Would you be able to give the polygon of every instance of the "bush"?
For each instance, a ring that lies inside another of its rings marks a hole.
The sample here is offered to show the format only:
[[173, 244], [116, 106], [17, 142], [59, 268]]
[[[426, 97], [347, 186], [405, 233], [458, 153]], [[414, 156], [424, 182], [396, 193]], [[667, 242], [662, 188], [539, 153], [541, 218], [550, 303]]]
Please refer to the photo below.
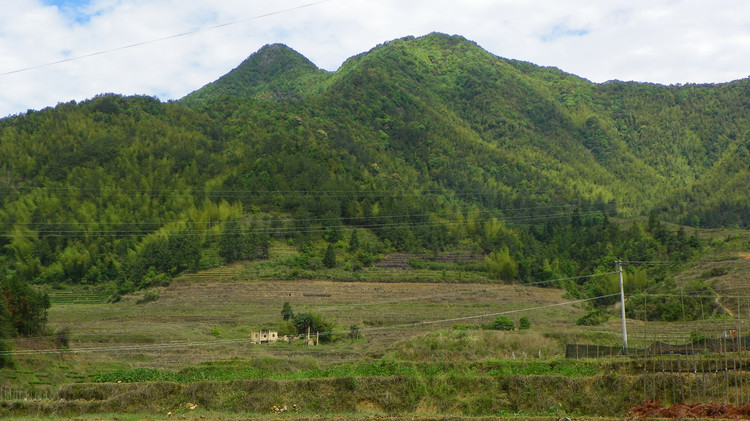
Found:
[[210, 335], [216, 338], [220, 337], [221, 336], [221, 332], [219, 328], [215, 326], [213, 327], [211, 327], [209, 331]]
[[512, 320], [506, 316], [498, 316], [492, 323], [482, 326], [483, 329], [494, 330], [500, 330], [511, 331], [515, 328], [514, 324]]
[[64, 327], [60, 329], [56, 332], [55, 342], [58, 348], [63, 348], [67, 349], [69, 346], [69, 341], [70, 333], [71, 329], [68, 327]]
[[530, 329], [531, 325], [531, 324], [530, 320], [526, 317], [524, 316], [519, 319], [519, 330], [525, 330]]
[[169, 286], [171, 282], [171, 277], [166, 273], [157, 273], [154, 267], [149, 267], [146, 273], [142, 279], [141, 287], [145, 288], [149, 287], [162, 286]]
[[10, 342], [4, 339], [0, 338], [0, 368], [15, 368], [15, 363], [11, 356], [10, 352], [12, 349]]
[[720, 267], [716, 267], [704, 272], [700, 275], [700, 278], [705, 279], [727, 275], [729, 272], [727, 268]]
[[699, 330], [694, 330], [690, 332], [690, 342], [693, 344], [697, 344], [702, 342], [706, 340], [706, 336], [704, 332]]
[[607, 314], [598, 309], [596, 309], [583, 316], [576, 321], [576, 325], [581, 326], [597, 326], [607, 321], [609, 317]]
[[149, 290], [144, 293], [143, 297], [137, 300], [135, 304], [142, 304], [158, 300], [160, 296], [160, 292], [157, 290]]
[[357, 339], [359, 339], [360, 335], [360, 329], [358, 325], [351, 325], [350, 328], [350, 337], [352, 340]]

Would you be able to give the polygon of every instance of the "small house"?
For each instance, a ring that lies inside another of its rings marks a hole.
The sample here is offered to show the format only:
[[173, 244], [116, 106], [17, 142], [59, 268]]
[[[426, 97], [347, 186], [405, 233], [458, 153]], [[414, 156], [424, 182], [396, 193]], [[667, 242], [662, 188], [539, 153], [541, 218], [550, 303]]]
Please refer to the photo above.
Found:
[[278, 331], [262, 330], [258, 331], [251, 332], [251, 342], [255, 344], [265, 344], [278, 342]]

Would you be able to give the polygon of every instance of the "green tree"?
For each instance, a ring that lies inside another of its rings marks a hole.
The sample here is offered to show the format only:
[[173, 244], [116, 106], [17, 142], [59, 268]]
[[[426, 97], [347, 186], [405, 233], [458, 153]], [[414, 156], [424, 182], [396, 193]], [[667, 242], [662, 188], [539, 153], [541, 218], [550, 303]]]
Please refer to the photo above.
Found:
[[[12, 333], [24, 336], [39, 335], [44, 333], [44, 329], [47, 321], [47, 311], [50, 307], [50, 300], [48, 294], [34, 290], [30, 285], [23, 281], [10, 279], [11, 280], [0, 283], [0, 292], [2, 295], [0, 299], [4, 299], [4, 303], [5, 309], [0, 308], [0, 316], [7, 321], [0, 322], [0, 328], [6, 332], [4, 334]], [[8, 319], [13, 330], [8, 332]]]
[[294, 316], [293, 323], [295, 325], [298, 334], [306, 334], [308, 331], [308, 327], [311, 334], [320, 334], [320, 341], [327, 342], [333, 340], [333, 324], [324, 320], [321, 315], [316, 313], [307, 312], [305, 313], [299, 313]]
[[11, 350], [10, 342], [5, 340], [15, 335], [16, 332], [11, 320], [11, 315], [8, 306], [7, 299], [9, 295], [3, 289], [3, 293], [0, 297], [0, 368], [10, 367], [14, 367], [14, 362], [10, 354], [5, 353]]
[[240, 224], [234, 220], [229, 220], [224, 225], [220, 239], [219, 246], [219, 254], [228, 262], [234, 262], [245, 258], [247, 253], [247, 240]]
[[323, 259], [323, 263], [326, 268], [334, 268], [336, 265], [336, 253], [335, 246], [329, 243], [326, 249]]
[[284, 302], [282, 307], [281, 314], [284, 321], [293, 320], [294, 318], [294, 312], [293, 312], [291, 304], [288, 302]]
[[358, 230], [357, 229], [353, 229], [350, 236], [349, 243], [349, 250], [352, 254], [353, 253], [359, 250], [360, 246]]
[[128, 281], [137, 288], [143, 288], [151, 286], [150, 281], [156, 279], [154, 275], [165, 274], [168, 279], [182, 272], [198, 270], [201, 255], [200, 238], [187, 231], [182, 231], [167, 237], [153, 236], [146, 239], [131, 256], [126, 266], [125, 274]]
[[507, 281], [515, 279], [518, 277], [518, 265], [510, 255], [509, 249], [506, 246], [501, 249], [493, 252], [486, 259], [490, 276], [496, 279], [506, 280]]

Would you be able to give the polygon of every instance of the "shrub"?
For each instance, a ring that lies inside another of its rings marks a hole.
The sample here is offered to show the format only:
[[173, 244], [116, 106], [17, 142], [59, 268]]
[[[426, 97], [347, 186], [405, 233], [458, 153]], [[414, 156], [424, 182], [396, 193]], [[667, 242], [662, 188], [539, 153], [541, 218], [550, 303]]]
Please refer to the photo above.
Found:
[[706, 337], [704, 332], [700, 330], [694, 330], [690, 332], [690, 342], [694, 344], [697, 344], [704, 341]]
[[15, 368], [15, 363], [11, 356], [10, 352], [12, 349], [10, 342], [4, 339], [0, 338], [0, 368]]
[[222, 335], [221, 334], [220, 330], [218, 327], [214, 326], [215, 327], [211, 327], [209, 331], [210, 335], [216, 338], [217, 338]]
[[149, 290], [144, 293], [143, 297], [137, 300], [135, 304], [143, 304], [154, 301], [158, 300], [160, 296], [160, 292], [157, 290]]
[[492, 323], [482, 326], [483, 329], [494, 330], [504, 330], [509, 331], [514, 330], [515, 326], [512, 320], [506, 316], [498, 316]]
[[525, 330], [530, 329], [531, 325], [531, 324], [530, 320], [526, 317], [524, 316], [519, 319], [519, 330]]
[[355, 324], [350, 326], [350, 337], [352, 340], [357, 339], [359, 339], [360, 335], [360, 330], [359, 326]]
[[56, 332], [55, 342], [58, 348], [69, 348], [69, 338], [71, 329], [68, 327], [64, 327], [60, 329]]
[[704, 272], [700, 275], [700, 278], [704, 279], [723, 276], [728, 274], [729, 272], [727, 268], [720, 267], [716, 267]]
[[583, 326], [597, 326], [603, 323], [608, 320], [609, 316], [605, 313], [598, 309], [596, 309], [583, 316], [576, 321], [576, 325]]

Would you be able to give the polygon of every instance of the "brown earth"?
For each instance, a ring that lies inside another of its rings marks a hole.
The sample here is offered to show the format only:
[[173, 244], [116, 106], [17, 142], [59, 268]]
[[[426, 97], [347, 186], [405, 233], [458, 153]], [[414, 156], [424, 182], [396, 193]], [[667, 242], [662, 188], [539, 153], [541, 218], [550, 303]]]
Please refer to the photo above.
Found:
[[722, 403], [702, 404], [674, 404], [667, 407], [661, 406], [659, 402], [647, 402], [633, 407], [626, 412], [632, 419], [649, 418], [665, 418], [682, 419], [686, 418], [711, 419], [750, 419], [750, 404], [738, 407]]
[[451, 253], [442, 253], [433, 257], [423, 253], [393, 253], [389, 254], [381, 261], [376, 264], [376, 267], [383, 268], [407, 270], [412, 269], [410, 260], [414, 259], [438, 263], [451, 264], [480, 262], [484, 259], [481, 255], [470, 251], [460, 251]]

